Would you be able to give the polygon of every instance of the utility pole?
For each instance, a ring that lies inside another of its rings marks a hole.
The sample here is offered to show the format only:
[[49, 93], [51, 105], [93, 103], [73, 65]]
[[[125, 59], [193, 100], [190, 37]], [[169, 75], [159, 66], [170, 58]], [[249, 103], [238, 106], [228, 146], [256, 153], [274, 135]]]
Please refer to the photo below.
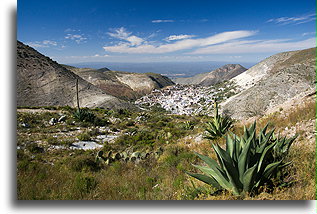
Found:
[[77, 100], [77, 104], [78, 112], [80, 113], [79, 97], [78, 81], [78, 77], [76, 80], [76, 90]]

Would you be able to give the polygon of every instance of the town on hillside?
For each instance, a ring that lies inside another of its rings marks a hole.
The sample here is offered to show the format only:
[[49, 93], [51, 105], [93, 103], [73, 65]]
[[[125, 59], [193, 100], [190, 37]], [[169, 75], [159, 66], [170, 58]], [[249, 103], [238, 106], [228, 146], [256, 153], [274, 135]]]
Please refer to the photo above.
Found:
[[135, 104], [141, 108], [154, 106], [158, 105], [166, 110], [172, 114], [183, 115], [211, 115], [212, 113], [213, 103], [215, 100], [220, 101], [228, 99], [231, 96], [237, 93], [237, 90], [234, 83], [229, 81], [225, 81], [224, 83], [213, 86], [189, 85], [183, 85], [177, 84], [172, 86], [168, 86], [162, 89], [155, 89], [149, 94], [142, 97], [135, 101]]

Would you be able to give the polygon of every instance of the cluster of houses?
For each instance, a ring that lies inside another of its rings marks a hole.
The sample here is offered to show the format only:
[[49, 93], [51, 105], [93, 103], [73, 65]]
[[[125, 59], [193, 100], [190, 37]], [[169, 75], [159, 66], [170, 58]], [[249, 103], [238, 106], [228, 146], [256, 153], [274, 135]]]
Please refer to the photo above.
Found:
[[169, 86], [159, 90], [155, 89], [149, 94], [138, 99], [135, 103], [141, 107], [147, 106], [149, 107], [159, 105], [166, 110], [173, 114], [183, 115], [204, 114], [212, 114], [213, 103], [215, 99], [218, 99], [219, 92], [225, 91], [225, 88], [218, 88], [211, 86], [206, 87], [197, 85], [178, 85]]

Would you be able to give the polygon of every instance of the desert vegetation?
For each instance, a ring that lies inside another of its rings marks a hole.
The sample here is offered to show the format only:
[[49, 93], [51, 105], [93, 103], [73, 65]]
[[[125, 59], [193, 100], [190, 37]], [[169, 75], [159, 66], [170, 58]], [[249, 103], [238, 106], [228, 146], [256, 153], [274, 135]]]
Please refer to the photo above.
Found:
[[[204, 115], [190, 116], [169, 114], [160, 108], [153, 108], [145, 112], [122, 110], [109, 110], [100, 108], [86, 109], [87, 119], [78, 118], [77, 110], [69, 107], [25, 107], [18, 109], [17, 120], [17, 198], [22, 200], [73, 199], [120, 200], [225, 200], [244, 199], [248, 200], [275, 199], [306, 199], [311, 200], [315, 198], [315, 141], [307, 127], [315, 117], [315, 102], [308, 102], [288, 112], [284, 110], [258, 118], [256, 124], [252, 122], [232, 121], [224, 127], [223, 132], [230, 127], [230, 131], [223, 134], [214, 139], [205, 139], [211, 124], [217, 117]], [[79, 149], [78, 142], [94, 142], [101, 146], [94, 149]], [[215, 169], [219, 170], [221, 177], [215, 176]], [[218, 121], [225, 116], [218, 115]]]

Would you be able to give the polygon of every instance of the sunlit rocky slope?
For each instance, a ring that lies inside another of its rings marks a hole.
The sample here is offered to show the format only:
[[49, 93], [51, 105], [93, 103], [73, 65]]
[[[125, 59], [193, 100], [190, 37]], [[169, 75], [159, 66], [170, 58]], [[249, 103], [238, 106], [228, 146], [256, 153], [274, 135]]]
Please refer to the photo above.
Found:
[[231, 114], [235, 118], [240, 119], [263, 114], [270, 109], [296, 98], [304, 97], [315, 92], [315, 78], [316, 48], [311, 48], [309, 49], [280, 53], [267, 58], [231, 80], [236, 83], [240, 89], [240, 93], [239, 93], [225, 101], [222, 105], [223, 109]]

